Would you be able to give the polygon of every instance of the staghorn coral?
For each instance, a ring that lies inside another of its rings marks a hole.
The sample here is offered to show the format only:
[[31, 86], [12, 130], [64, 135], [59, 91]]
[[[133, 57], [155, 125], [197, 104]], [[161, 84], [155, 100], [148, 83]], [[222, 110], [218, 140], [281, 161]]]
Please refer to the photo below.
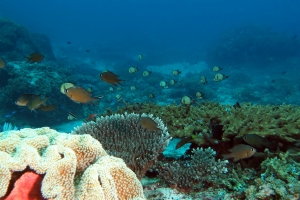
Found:
[[202, 189], [206, 182], [210, 184], [212, 183], [216, 185], [218, 184], [222, 184], [221, 179], [221, 174], [227, 173], [227, 168], [226, 166], [228, 162], [227, 160], [223, 161], [219, 160], [215, 162], [215, 154], [217, 153], [210, 148], [205, 149], [197, 148], [192, 151], [193, 154], [190, 158], [190, 160], [179, 161], [175, 161], [169, 164], [158, 163], [156, 169], [154, 169], [158, 171], [160, 177], [166, 181], [166, 183], [173, 187], [178, 188], [185, 192]]
[[89, 134], [98, 139], [110, 155], [122, 158], [130, 169], [134, 171], [139, 179], [143, 177], [146, 172], [154, 163], [157, 157], [164, 149], [167, 145], [170, 138], [167, 129], [159, 118], [154, 119], [161, 131], [150, 131], [140, 125], [140, 117], [143, 116], [147, 116], [152, 118], [152, 115], [148, 115], [144, 114], [140, 115], [132, 113], [130, 114], [125, 113], [124, 115], [115, 114], [115, 115], [97, 118], [96, 122], [89, 122], [74, 130], [71, 134]]
[[[236, 109], [230, 105], [220, 105], [219, 103], [209, 102], [202, 102], [188, 108], [180, 105], [170, 104], [172, 105], [162, 106], [155, 104], [143, 104], [139, 109], [135, 109], [135, 106], [126, 103], [124, 107], [119, 107], [116, 113], [132, 112], [141, 113], [152, 113], [156, 117], [160, 117], [168, 126], [168, 130], [172, 137], [183, 137], [194, 136], [194, 143], [203, 144], [207, 143], [203, 134], [204, 133], [210, 132], [211, 126], [210, 128], [211, 119], [214, 119], [215, 123], [223, 125], [223, 141], [228, 141], [235, 137], [240, 138], [244, 135], [250, 133], [255, 133], [263, 137], [270, 137], [270, 139], [279, 139], [285, 142], [295, 143], [299, 138], [300, 116], [299, 114], [300, 110], [300, 106], [281, 104], [283, 105], [252, 105], [248, 103], [241, 104], [241, 108]], [[112, 114], [112, 112], [108, 111], [108, 115]]]
[[[89, 135], [74, 135], [59, 133], [48, 128], [42, 128], [38, 129], [21, 129], [20, 131], [0, 132], [0, 186], [0, 198], [9, 194], [8, 188], [14, 174], [18, 172], [25, 172], [28, 168], [39, 174], [45, 174], [42, 182], [41, 191], [44, 198], [59, 199], [95, 199], [94, 196], [101, 196], [97, 199], [143, 199], [142, 186], [132, 171], [128, 168], [122, 160], [108, 155], [100, 143]], [[88, 173], [93, 170], [97, 173]]]

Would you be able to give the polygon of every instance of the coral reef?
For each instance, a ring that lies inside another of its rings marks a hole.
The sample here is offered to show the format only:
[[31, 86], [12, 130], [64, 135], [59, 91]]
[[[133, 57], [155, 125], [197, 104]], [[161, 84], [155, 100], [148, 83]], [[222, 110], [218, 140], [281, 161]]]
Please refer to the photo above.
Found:
[[152, 131], [148, 130], [140, 125], [140, 118], [145, 116], [152, 117], [152, 115], [141, 114], [143, 115], [131, 113], [132, 114], [125, 113], [121, 115], [119, 114], [97, 118], [96, 122], [90, 122], [86, 123], [74, 130], [71, 134], [89, 134], [98, 139], [110, 155], [122, 158], [130, 169], [134, 171], [139, 179], [143, 177], [148, 169], [153, 165], [159, 155], [164, 149], [167, 146], [170, 139], [169, 134], [166, 127], [160, 118], [153, 118], [161, 130]]
[[207, 60], [210, 65], [219, 65], [223, 66], [247, 64], [271, 64], [285, 61], [293, 57], [297, 57], [299, 50], [299, 42], [290, 36], [285, 35], [277, 32], [266, 26], [259, 26], [249, 24], [229, 31], [220, 36], [219, 40], [216, 43], [207, 53]]
[[45, 56], [47, 60], [55, 60], [55, 57], [52, 51], [52, 47], [51, 46], [50, 41], [46, 35], [40, 34], [32, 34], [28, 31], [26, 27], [19, 25], [8, 19], [0, 18], [0, 27], [1, 31], [0, 36], [0, 52], [7, 61], [24, 60], [24, 56], [32, 53], [38, 51], [42, 52]]
[[[9, 119], [1, 118], [0, 123], [9, 122], [20, 127], [27, 125], [34, 126], [49, 126], [57, 123], [57, 119], [64, 117], [65, 121], [67, 121], [67, 115], [65, 110], [77, 110], [76, 114], [78, 118], [81, 117], [87, 116], [92, 112], [99, 112], [103, 109], [102, 105], [95, 107], [84, 107], [75, 103], [68, 103], [71, 101], [60, 93], [59, 89], [64, 80], [68, 80], [74, 83], [84, 81], [79, 85], [87, 88], [91, 83], [95, 87], [102, 89], [101, 85], [96, 85], [100, 83], [99, 78], [75, 73], [72, 72], [76, 66], [72, 66], [62, 62], [43, 61], [42, 63], [27, 64], [24, 62], [17, 61], [13, 62], [9, 62], [4, 70], [0, 74], [0, 80], [1, 88], [0, 100], [3, 106], [1, 110], [5, 115], [14, 111], [14, 115], [9, 115]], [[57, 110], [53, 112], [43, 112], [39, 111], [35, 114], [27, 110], [21, 112], [18, 110], [18, 106], [12, 103], [16, 101], [21, 94], [42, 94], [46, 96], [50, 96], [46, 104], [60, 105], [61, 110]], [[87, 77], [85, 80], [78, 78], [81, 76]], [[31, 120], [37, 114], [38, 118]], [[98, 73], [94, 71], [91, 73], [95, 74]]]
[[262, 172], [260, 178], [255, 179], [254, 184], [249, 187], [246, 191], [247, 199], [273, 199], [271, 198], [280, 199], [293, 199], [295, 200], [300, 198], [300, 182], [299, 178], [300, 174], [300, 164], [293, 160], [289, 151], [285, 153], [281, 153], [278, 157], [273, 158], [269, 158], [262, 162], [261, 166]]
[[215, 161], [215, 156], [216, 152], [210, 148], [205, 149], [197, 148], [192, 151], [193, 154], [190, 158], [190, 160], [179, 161], [175, 161], [169, 164], [165, 164], [161, 162], [156, 165], [158, 167], [153, 169], [158, 171], [160, 177], [170, 186], [174, 188], [178, 188], [182, 191], [187, 192], [193, 190], [200, 190], [206, 187], [203, 185], [215, 185], [214, 187], [217, 187], [216, 185], [222, 185], [224, 181], [221, 181], [221, 174], [224, 174], [228, 172], [227, 167], [228, 160], [220, 161], [222, 160]]
[[[209, 142], [205, 136], [207, 134], [211, 136], [212, 130], [212, 125], [222, 125], [224, 133], [223, 132], [222, 141], [230, 141], [234, 138], [241, 138], [244, 134], [253, 133], [266, 137], [286, 143], [295, 143], [299, 138], [299, 134], [300, 118], [299, 114], [300, 110], [299, 106], [282, 104], [283, 105], [252, 105], [248, 103], [241, 104], [241, 108], [235, 108], [230, 105], [220, 105], [219, 103], [209, 102], [204, 102], [188, 107], [174, 104], [163, 106], [149, 103], [147, 104], [142, 104], [138, 109], [133, 105], [128, 104], [124, 107], [119, 107], [116, 113], [132, 112], [141, 113], [152, 113], [156, 117], [160, 117], [168, 126], [168, 131], [172, 137], [179, 137], [194, 136], [193, 142], [199, 144], [209, 144]], [[113, 113], [108, 109], [107, 114], [109, 115]]]
[[28, 168], [34, 171], [35, 173], [44, 175], [41, 187], [41, 191], [44, 198], [53, 199], [144, 199], [142, 187], [135, 175], [126, 165], [122, 159], [113, 157], [108, 155], [100, 143], [89, 135], [73, 135], [57, 132], [48, 128], [42, 128], [38, 129], [21, 129], [20, 131], [0, 132], [0, 186], [0, 198], [11, 193], [8, 190], [15, 173], [26, 172]]

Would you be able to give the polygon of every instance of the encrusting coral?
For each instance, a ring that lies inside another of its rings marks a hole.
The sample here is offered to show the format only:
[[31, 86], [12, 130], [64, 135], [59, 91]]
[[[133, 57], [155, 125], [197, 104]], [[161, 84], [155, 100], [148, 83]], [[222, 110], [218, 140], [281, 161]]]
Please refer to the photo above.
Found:
[[143, 190], [141, 184], [132, 171], [125, 164], [122, 159], [116, 158], [108, 155], [100, 143], [89, 135], [73, 135], [57, 132], [48, 128], [42, 128], [38, 129], [24, 129], [17, 131], [1, 132], [0, 135], [0, 198], [8, 195], [10, 191], [7, 191], [13, 175], [17, 172], [25, 172], [28, 168], [39, 174], [44, 174], [42, 185], [40, 189], [44, 198], [53, 199], [144, 199]]
[[74, 130], [71, 134], [89, 134], [100, 141], [103, 146], [108, 152], [109, 154], [123, 159], [129, 168], [134, 171], [139, 179], [143, 177], [151, 165], [152, 167], [158, 156], [168, 144], [170, 137], [167, 128], [159, 118], [153, 118], [160, 130], [150, 131], [140, 125], [140, 118], [146, 116], [152, 118], [152, 115], [141, 114], [141, 115], [132, 113], [130, 114], [125, 113], [121, 115], [119, 114], [97, 118], [96, 122], [92, 121], [84, 124], [80, 127]]

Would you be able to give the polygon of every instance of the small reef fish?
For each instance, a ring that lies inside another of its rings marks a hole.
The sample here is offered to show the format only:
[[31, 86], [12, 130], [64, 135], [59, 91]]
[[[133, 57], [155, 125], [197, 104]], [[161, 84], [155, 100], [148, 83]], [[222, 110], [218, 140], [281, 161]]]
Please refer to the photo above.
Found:
[[190, 137], [185, 137], [178, 143], [177, 144], [175, 148], [175, 149], [179, 149], [180, 148], [194, 139], [194, 137], [192, 136], [188, 136]]
[[133, 91], [137, 89], [135, 86], [131, 86], [130, 90], [131, 89]]
[[122, 89], [122, 87], [117, 87], [117, 91], [121, 91]]
[[230, 76], [223, 75], [225, 74], [217, 73], [216, 75], [215, 73], [214, 80], [215, 82], [219, 82], [224, 80]]
[[116, 98], [117, 102], [121, 101], [122, 99], [122, 95], [118, 94], [117, 96], [116, 94]]
[[211, 69], [215, 72], [217, 72], [221, 70], [223, 69], [217, 66], [215, 66]]
[[86, 104], [91, 103], [95, 106], [94, 101], [98, 101], [99, 99], [103, 98], [103, 96], [99, 96], [93, 97], [92, 98], [91, 93], [84, 89], [80, 87], [75, 86], [65, 90], [65, 94], [72, 100], [77, 103], [81, 103]]
[[86, 90], [91, 93], [92, 92], [92, 88], [90, 87], [89, 86]]
[[13, 111], [9, 114], [7, 114], [3, 117], [8, 118], [15, 114], [16, 112], [17, 111]]
[[0, 58], [0, 68], [5, 68], [6, 67], [6, 63], [3, 58]]
[[243, 140], [250, 145], [257, 148], [269, 147], [269, 148], [273, 146], [273, 144], [274, 143], [270, 142], [264, 138], [256, 134], [248, 134], [243, 136]]
[[175, 77], [176, 76], [178, 75], [182, 73], [178, 70], [173, 70], [172, 73]]
[[196, 92], [195, 95], [197, 99], [203, 99], [204, 98], [204, 94], [201, 92]]
[[228, 150], [232, 153], [228, 154], [222, 155], [224, 159], [234, 158], [234, 162], [238, 161], [238, 160], [251, 157], [252, 155], [256, 153], [256, 149], [251, 146], [243, 144], [239, 144]]
[[27, 106], [27, 105], [30, 100], [33, 95], [34, 97], [34, 94], [22, 94], [15, 102], [16, 105], [21, 106]]
[[181, 103], [184, 105], [190, 105], [195, 102], [194, 101], [190, 96], [185, 95], [185, 97], [184, 95], [181, 99]]
[[241, 105], [237, 102], [232, 106], [236, 109], [241, 108]]
[[55, 110], [59, 107], [55, 105], [43, 105], [43, 104], [37, 109], [43, 111], [43, 112], [47, 112]]
[[30, 54], [27, 58], [27, 62], [25, 63], [31, 63], [40, 62], [44, 59], [44, 55], [38, 52], [37, 52]]
[[142, 108], [142, 104], [137, 102], [135, 102], [133, 106], [133, 109], [136, 110], [136, 111], [141, 109]]
[[131, 67], [130, 67], [128, 71], [130, 72], [128, 73], [132, 73], [130, 74], [137, 72], [138, 72], [138, 68], [133, 66]]
[[149, 76], [152, 72], [151, 71], [147, 71], [147, 70], [143, 72], [143, 76], [145, 77]]
[[61, 93], [65, 94], [66, 89], [68, 89], [75, 86], [74, 84], [70, 83], [63, 83], [60, 88]]
[[108, 71], [104, 71], [104, 72], [100, 74], [100, 78], [105, 82], [106, 82], [115, 86], [118, 84], [122, 85], [121, 82], [121, 81], [125, 81], [118, 78], [118, 75], [117, 75], [112, 72]]
[[68, 111], [67, 110], [68, 117], [67, 118], [68, 120], [72, 120], [77, 119], [76, 115]]
[[159, 85], [164, 88], [167, 88], [168, 87], [166, 82], [165, 81], [161, 81]]
[[33, 95], [27, 105], [26, 105], [31, 111], [35, 111], [35, 110], [40, 108], [42, 104], [44, 104], [47, 100], [50, 97], [48, 96], [47, 96], [43, 98], [42, 95]]
[[142, 117], [141, 116], [140, 121], [141, 126], [145, 128], [150, 131], [157, 131], [161, 130], [161, 129], [157, 127], [157, 124], [152, 118], [148, 117]]
[[85, 122], [88, 122], [94, 120], [96, 118], [97, 114], [93, 114], [95, 113], [91, 114], [86, 118]]
[[155, 95], [151, 93], [151, 94], [148, 95], [149, 98], [152, 99], [150, 98], [155, 98]]
[[141, 54], [138, 55], [139, 60], [142, 60], [143, 59], [143, 55]]
[[177, 81], [173, 79], [171, 80], [170, 81], [170, 85], [172, 85], [172, 86], [176, 84]]
[[203, 84], [206, 84], [207, 82], [207, 78], [205, 76], [201, 76], [200, 78], [200, 82]]

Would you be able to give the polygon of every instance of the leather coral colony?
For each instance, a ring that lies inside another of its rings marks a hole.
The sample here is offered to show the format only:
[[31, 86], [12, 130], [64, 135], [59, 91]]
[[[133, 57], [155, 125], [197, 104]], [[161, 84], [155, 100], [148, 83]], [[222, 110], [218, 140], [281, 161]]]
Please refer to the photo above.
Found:
[[57, 132], [48, 128], [41, 128], [39, 129], [24, 129], [17, 131], [4, 132], [0, 133], [0, 198], [9, 195], [10, 185], [16, 173], [25, 173], [29, 169], [37, 174], [43, 176], [41, 188], [35, 188], [41, 191], [43, 197], [47, 199], [67, 199], [113, 199], [144, 199], [142, 186], [134, 173], [128, 168], [122, 159], [108, 155], [100, 143], [89, 135], [73, 135]]

